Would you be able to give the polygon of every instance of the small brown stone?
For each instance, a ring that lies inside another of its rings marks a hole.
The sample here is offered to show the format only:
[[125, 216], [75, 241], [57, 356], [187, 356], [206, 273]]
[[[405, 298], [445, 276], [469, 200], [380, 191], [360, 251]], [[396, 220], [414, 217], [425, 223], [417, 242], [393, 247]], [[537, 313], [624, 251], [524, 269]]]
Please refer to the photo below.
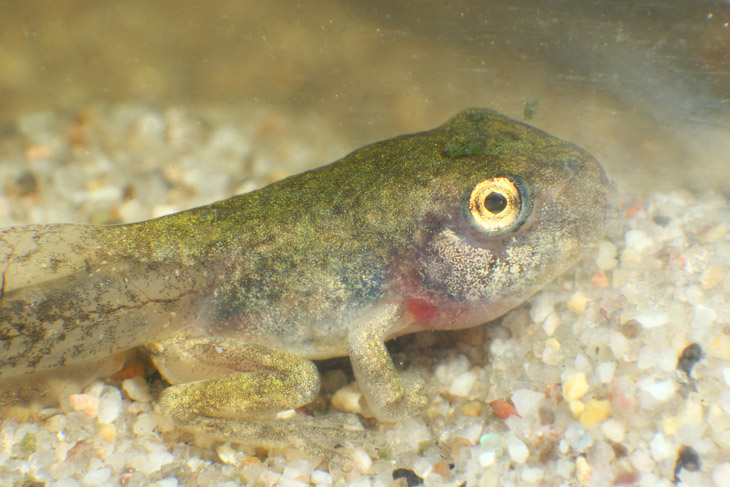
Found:
[[630, 319], [623, 324], [621, 328], [621, 333], [628, 339], [633, 339], [639, 336], [642, 330], [642, 325], [638, 321], [634, 319]]
[[511, 416], [519, 416], [514, 406], [511, 402], [504, 400], [497, 400], [490, 403], [490, 405], [495, 415], [501, 419], [506, 419]]

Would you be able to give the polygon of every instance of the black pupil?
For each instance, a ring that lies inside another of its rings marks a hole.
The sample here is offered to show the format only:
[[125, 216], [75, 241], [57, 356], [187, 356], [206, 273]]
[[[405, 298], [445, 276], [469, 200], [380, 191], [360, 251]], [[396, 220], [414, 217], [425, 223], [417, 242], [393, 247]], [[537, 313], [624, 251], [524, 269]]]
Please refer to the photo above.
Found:
[[486, 196], [483, 203], [484, 207], [490, 212], [494, 214], [501, 213], [507, 206], [508, 202], [505, 196], [499, 193], [492, 192]]

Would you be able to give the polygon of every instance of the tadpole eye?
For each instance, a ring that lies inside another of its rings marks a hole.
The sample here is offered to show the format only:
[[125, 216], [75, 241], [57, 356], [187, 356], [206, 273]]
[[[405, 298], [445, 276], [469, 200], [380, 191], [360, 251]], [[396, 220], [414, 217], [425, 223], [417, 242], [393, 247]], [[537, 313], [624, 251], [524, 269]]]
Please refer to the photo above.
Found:
[[530, 211], [529, 196], [523, 185], [508, 177], [501, 176], [487, 179], [480, 182], [473, 188], [469, 201], [469, 214], [473, 223], [478, 230], [487, 234], [499, 234], [516, 229], [523, 223]]

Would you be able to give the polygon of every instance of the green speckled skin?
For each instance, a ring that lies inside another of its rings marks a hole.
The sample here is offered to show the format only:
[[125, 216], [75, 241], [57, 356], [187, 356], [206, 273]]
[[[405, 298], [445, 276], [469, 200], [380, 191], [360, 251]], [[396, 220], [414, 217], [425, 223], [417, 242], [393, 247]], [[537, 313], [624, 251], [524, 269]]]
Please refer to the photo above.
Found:
[[[610, 210], [610, 186], [600, 165], [583, 150], [490, 110], [470, 108], [437, 129], [368, 145], [332, 164], [277, 182], [259, 191], [146, 222], [110, 227], [59, 225], [9, 228], [0, 235], [0, 259], [5, 259], [0, 307], [0, 378], [102, 360], [116, 352], [146, 344], [163, 376], [174, 385], [161, 398], [161, 407], [181, 425], [276, 447], [284, 434], [274, 422], [250, 421], [251, 417], [308, 402], [316, 394], [318, 379], [308, 360], [349, 354], [361, 388], [379, 419], [390, 420], [415, 412], [426, 404], [416, 387], [403, 386], [382, 343], [389, 338], [424, 329], [464, 328], [487, 322], [513, 308], [571, 265], [602, 236]], [[473, 225], [466, 208], [472, 189], [482, 180], [503, 175], [519, 182], [528, 214], [517, 227], [498, 235], [485, 234]], [[331, 434], [300, 428], [290, 438], [325, 438]], [[323, 439], [322, 449], [333, 442]]]

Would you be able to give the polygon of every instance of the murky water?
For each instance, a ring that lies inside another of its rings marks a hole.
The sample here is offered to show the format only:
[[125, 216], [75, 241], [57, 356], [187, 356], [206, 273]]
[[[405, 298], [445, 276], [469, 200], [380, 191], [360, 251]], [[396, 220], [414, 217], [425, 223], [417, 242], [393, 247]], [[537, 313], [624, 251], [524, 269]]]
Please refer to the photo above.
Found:
[[[412, 369], [427, 370], [435, 399], [427, 414], [385, 430], [401, 444], [394, 463], [430, 478], [431, 485], [561, 485], [594, 481], [596, 485], [671, 485], [677, 475], [688, 485], [727, 485], [730, 417], [726, 407], [730, 377], [730, 269], [727, 265], [730, 180], [730, 7], [726, 1], [480, 1], [362, 2], [96, 1], [0, 2], [0, 226], [28, 223], [74, 222], [113, 223], [146, 219], [255, 189], [280, 178], [329, 162], [366, 143], [438, 125], [466, 106], [489, 106], [577, 144], [594, 154], [617, 185], [624, 227], [615, 229], [589, 258], [499, 323], [449, 337], [420, 334], [396, 351]], [[263, 485], [325, 484], [344, 477], [357, 485], [387, 485], [393, 481], [391, 461], [355, 451], [356, 469], [349, 473], [316, 471], [309, 462], [273, 455], [264, 464], [226, 443], [189, 445], [149, 402], [162, 383], [144, 384], [118, 380], [93, 385], [80, 400], [100, 403], [93, 415], [81, 407], [37, 413], [21, 406], [0, 424], [0, 482], [59, 481], [63, 486], [92, 485], [208, 485], [248, 476]], [[704, 350], [693, 373], [676, 366], [693, 346]], [[342, 391], [347, 380], [340, 370], [325, 375], [325, 389]], [[493, 405], [511, 402], [523, 418], [501, 417]], [[571, 400], [571, 383], [590, 388]]]
[[730, 135], [730, 5], [720, 1], [694, 2], [673, 1], [641, 2], [580, 1], [546, 2], [531, 0], [504, 2], [451, 1], [443, 2], [232, 2], [216, 0], [208, 2], [5, 2], [0, 7], [0, 119], [7, 125], [19, 114], [40, 110], [76, 110], [98, 103], [144, 101], [157, 105], [216, 106], [241, 114], [270, 109], [326, 120], [342, 139], [341, 152], [393, 134], [431, 128], [465, 106], [490, 106], [575, 142], [593, 152], [621, 184], [644, 189], [682, 185], [695, 189], [730, 188]]

